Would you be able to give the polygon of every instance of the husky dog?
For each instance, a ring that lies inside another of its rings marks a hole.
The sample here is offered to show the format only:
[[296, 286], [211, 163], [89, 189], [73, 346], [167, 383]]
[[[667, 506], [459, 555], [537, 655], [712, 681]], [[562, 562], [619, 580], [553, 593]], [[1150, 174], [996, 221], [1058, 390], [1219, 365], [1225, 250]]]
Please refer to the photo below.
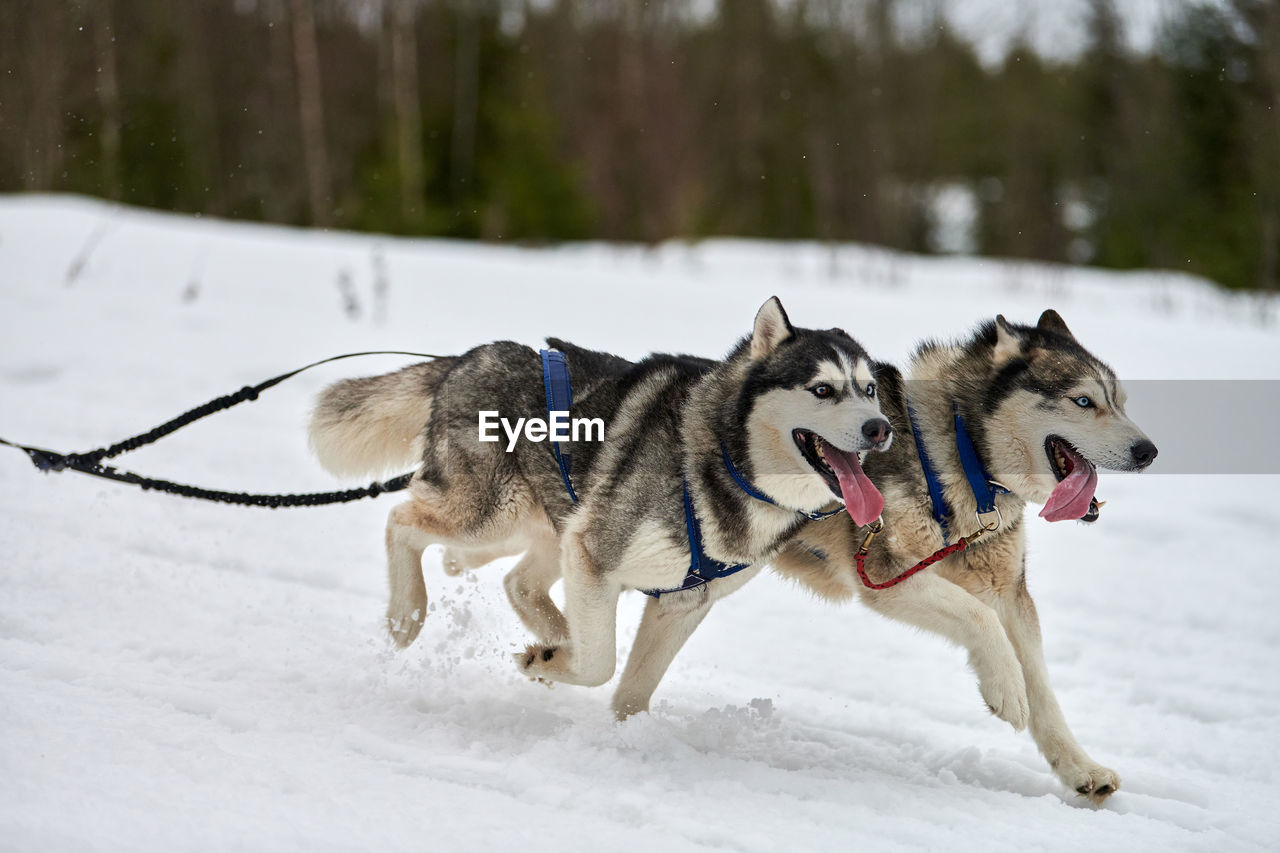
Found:
[[[1095, 498], [1098, 467], [1137, 472], [1151, 464], [1158, 449], [1125, 414], [1125, 392], [1112, 370], [1084, 349], [1055, 311], [1046, 310], [1035, 327], [1010, 324], [1002, 317], [981, 326], [969, 341], [949, 344], [930, 342], [921, 345], [910, 362], [906, 384], [892, 367], [878, 370], [882, 409], [900, 435], [890, 452], [868, 458], [867, 473], [884, 494], [883, 533], [872, 539], [864, 559], [869, 582], [883, 584], [957, 538], [988, 528], [972, 546], [895, 585], [877, 590], [860, 581], [854, 556], [868, 535], [852, 518], [807, 525], [772, 562], [777, 570], [830, 599], [846, 599], [856, 593], [877, 612], [939, 634], [967, 649], [984, 701], [993, 713], [1019, 730], [1029, 726], [1034, 740], [1062, 783], [1099, 803], [1119, 788], [1118, 774], [1090, 759], [1069, 730], [1048, 679], [1035, 606], [1026, 586], [1023, 508], [1027, 502], [1044, 505], [1039, 515], [1048, 520], [1096, 520], [1101, 505]], [[996, 512], [978, 518], [978, 494], [966, 476], [959, 450], [960, 431], [966, 431], [991, 480], [1008, 492], [994, 497]], [[922, 468], [921, 450], [936, 473], [946, 514], [937, 512]]]
[[[311, 425], [311, 442], [324, 466], [338, 475], [373, 474], [421, 459], [409, 486], [410, 499], [390, 512], [386, 534], [390, 588], [387, 624], [394, 641], [405, 647], [417, 637], [428, 607], [420, 557], [430, 544], [445, 544], [447, 569], [455, 572], [506, 554], [525, 552], [504, 583], [514, 609], [540, 642], [517, 656], [520, 668], [532, 677], [585, 685], [603, 684], [615, 672], [616, 602], [624, 588], [657, 592], [646, 610], [614, 704], [620, 715], [643, 710], [670, 662], [714, 601], [743, 585], [810, 517], [846, 512], [857, 525], [877, 519], [884, 502], [861, 468], [860, 454], [890, 447], [892, 432], [878, 405], [872, 360], [844, 331], [795, 329], [775, 297], [759, 310], [752, 331], [722, 363], [684, 356], [654, 355], [636, 363], [562, 344], [573, 387], [572, 415], [604, 422], [603, 441], [485, 442], [478, 439], [478, 414], [495, 411], [508, 420], [546, 416], [549, 398], [537, 352], [503, 341], [387, 375], [336, 383], [321, 394]], [[563, 574], [567, 609], [561, 614], [547, 593]], [[572, 459], [572, 474], [559, 467], [557, 448]]]

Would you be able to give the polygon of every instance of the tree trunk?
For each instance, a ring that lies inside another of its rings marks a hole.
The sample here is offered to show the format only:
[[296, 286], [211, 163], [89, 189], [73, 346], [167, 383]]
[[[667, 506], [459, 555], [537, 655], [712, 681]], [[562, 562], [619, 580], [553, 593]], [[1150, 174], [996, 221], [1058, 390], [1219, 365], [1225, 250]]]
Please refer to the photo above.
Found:
[[455, 203], [465, 198], [473, 169], [478, 107], [479, 83], [479, 23], [473, 10], [464, 6], [457, 11], [457, 43], [455, 61], [454, 115], [451, 144], [451, 184]]
[[1280, 144], [1276, 144], [1280, 137], [1280, 52], [1275, 48], [1280, 42], [1280, 9], [1271, 4], [1259, 4], [1256, 8], [1257, 56], [1260, 96], [1251, 109], [1254, 119], [1254, 135], [1255, 184], [1261, 208], [1259, 227], [1259, 265], [1257, 287], [1272, 292], [1280, 289]]
[[291, 22], [296, 69], [302, 142], [307, 179], [309, 204], [312, 224], [323, 227], [331, 225], [331, 185], [324, 131], [323, 98], [312, 0], [292, 0]]
[[68, 67], [70, 63], [64, 34], [72, 28], [71, 16], [64, 3], [50, 2], [38, 9], [34, 8], [26, 15], [25, 25], [27, 49], [24, 53], [25, 65], [21, 70], [26, 80], [26, 109], [18, 135], [22, 146], [22, 185], [26, 190], [47, 191], [58, 189], [58, 176], [62, 170], [65, 134], [63, 122]]
[[414, 8], [411, 0], [391, 0], [391, 59], [393, 82], [393, 97], [396, 125], [396, 146], [400, 180], [401, 214], [406, 225], [421, 219], [425, 199], [424, 170], [422, 143], [422, 131]]
[[95, 89], [103, 120], [99, 132], [102, 191], [110, 199], [119, 200], [121, 196], [121, 176], [120, 159], [121, 137], [121, 113], [116, 65], [115, 32], [113, 21], [113, 0], [97, 0], [94, 30], [99, 66], [97, 83]]

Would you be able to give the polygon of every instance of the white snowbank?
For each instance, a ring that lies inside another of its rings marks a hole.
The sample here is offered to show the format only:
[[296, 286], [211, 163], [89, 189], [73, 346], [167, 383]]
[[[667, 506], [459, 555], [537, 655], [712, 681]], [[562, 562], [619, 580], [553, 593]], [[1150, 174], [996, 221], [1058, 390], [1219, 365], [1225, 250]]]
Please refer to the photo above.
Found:
[[[607, 712], [609, 690], [535, 686], [518, 677], [507, 655], [527, 639], [502, 597], [499, 565], [462, 579], [445, 579], [436, 553], [426, 559], [433, 612], [416, 646], [397, 655], [383, 638], [382, 522], [394, 496], [339, 508], [275, 511], [229, 508], [147, 493], [72, 474], [39, 476], [17, 451], [0, 451], [0, 848], [16, 850], [777, 850], [1276, 849], [1280, 574], [1277, 570], [1278, 477], [1103, 474], [1104, 520], [1090, 528], [1030, 519], [1031, 573], [1059, 697], [1084, 747], [1123, 776], [1123, 790], [1097, 810], [1057, 785], [1029, 738], [986, 714], [962, 653], [857, 606], [827, 606], [768, 574], [716, 608], [662, 683], [655, 713], [616, 726]], [[720, 355], [748, 328], [756, 306], [775, 291], [799, 325], [844, 325], [877, 356], [900, 361], [918, 337], [956, 335], [996, 311], [1028, 323], [1050, 305], [1125, 378], [1280, 378], [1275, 304], [1229, 296], [1191, 277], [905, 256], [865, 247], [723, 242], [646, 250], [593, 245], [539, 251], [238, 225], [124, 210], [70, 197], [0, 198], [0, 437], [67, 450], [86, 450], [148, 428], [199, 402], [329, 354], [376, 347], [450, 353], [503, 336], [535, 344], [547, 333], [632, 356], [659, 349]], [[405, 360], [385, 357], [328, 366], [120, 461], [122, 467], [207, 486], [268, 491], [328, 490], [334, 485], [307, 454], [303, 429], [311, 395], [334, 377], [387, 371]], [[1188, 399], [1188, 416], [1228, 424], [1246, 412], [1202, 412]], [[622, 654], [642, 601], [624, 598]], [[374, 296], [379, 263], [389, 284], [384, 303]]]

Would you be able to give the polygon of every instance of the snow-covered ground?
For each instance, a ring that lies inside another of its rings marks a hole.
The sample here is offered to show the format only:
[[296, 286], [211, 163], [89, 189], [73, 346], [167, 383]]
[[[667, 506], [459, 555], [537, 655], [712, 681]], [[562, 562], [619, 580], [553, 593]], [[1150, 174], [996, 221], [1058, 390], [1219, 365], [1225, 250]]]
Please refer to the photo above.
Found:
[[[607, 711], [610, 689], [535, 686], [517, 675], [508, 654], [527, 640], [500, 592], [501, 565], [449, 580], [433, 551], [425, 559], [433, 611], [417, 644], [396, 654], [383, 638], [383, 518], [397, 497], [315, 510], [236, 509], [143, 492], [74, 474], [39, 475], [18, 451], [0, 451], [0, 850], [751, 850], [1274, 850], [1279, 846], [1280, 572], [1276, 571], [1280, 476], [1182, 476], [1166, 453], [1146, 476], [1101, 475], [1107, 509], [1097, 526], [1052, 525], [1030, 516], [1031, 574], [1059, 696], [1082, 744], [1123, 776], [1123, 789], [1099, 810], [1061, 789], [1029, 739], [986, 713], [961, 652], [855, 605], [829, 606], [767, 573], [715, 609], [660, 686], [654, 713], [615, 725]], [[451, 353], [503, 336], [534, 344], [549, 333], [635, 357], [653, 349], [722, 355], [774, 291], [799, 325], [843, 325], [879, 357], [901, 361], [917, 337], [957, 335], [996, 311], [1028, 323], [1051, 304], [1086, 343], [1129, 379], [1280, 378], [1276, 305], [1229, 297], [1198, 281], [1169, 274], [1129, 275], [963, 259], [921, 259], [859, 247], [724, 242], [646, 250], [597, 246], [536, 250], [309, 232], [158, 215], [69, 198], [0, 197], [0, 437], [67, 450], [86, 450], [146, 429], [199, 402], [329, 354], [377, 347]], [[396, 368], [405, 359], [378, 357], [326, 366], [120, 461], [122, 467], [202, 485], [267, 492], [334, 488], [306, 451], [304, 427], [311, 395], [333, 378]], [[1205, 441], [1230, 441], [1229, 424], [1248, 412], [1205, 412], [1188, 398], [1186, 419], [1206, 421]], [[624, 596], [620, 654], [625, 654], [643, 597]]]

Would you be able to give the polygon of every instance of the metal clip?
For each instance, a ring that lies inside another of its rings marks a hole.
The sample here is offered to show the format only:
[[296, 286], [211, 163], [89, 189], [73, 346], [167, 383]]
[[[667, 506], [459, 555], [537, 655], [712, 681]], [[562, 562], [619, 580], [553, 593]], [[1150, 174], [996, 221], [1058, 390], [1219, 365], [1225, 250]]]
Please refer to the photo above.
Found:
[[[998, 530], [1003, 524], [1003, 517], [997, 505], [992, 512], [986, 513], [979, 513], [975, 511], [975, 516], [980, 528], [965, 538], [968, 542], [972, 543], [985, 534], [991, 532]], [[989, 517], [994, 514], [996, 517], [994, 521], [984, 521], [984, 516]]]
[[878, 518], [868, 526], [868, 531], [860, 546], [858, 553], [865, 555], [869, 548], [870, 544], [874, 537], [882, 531], [884, 526], [882, 518]]

